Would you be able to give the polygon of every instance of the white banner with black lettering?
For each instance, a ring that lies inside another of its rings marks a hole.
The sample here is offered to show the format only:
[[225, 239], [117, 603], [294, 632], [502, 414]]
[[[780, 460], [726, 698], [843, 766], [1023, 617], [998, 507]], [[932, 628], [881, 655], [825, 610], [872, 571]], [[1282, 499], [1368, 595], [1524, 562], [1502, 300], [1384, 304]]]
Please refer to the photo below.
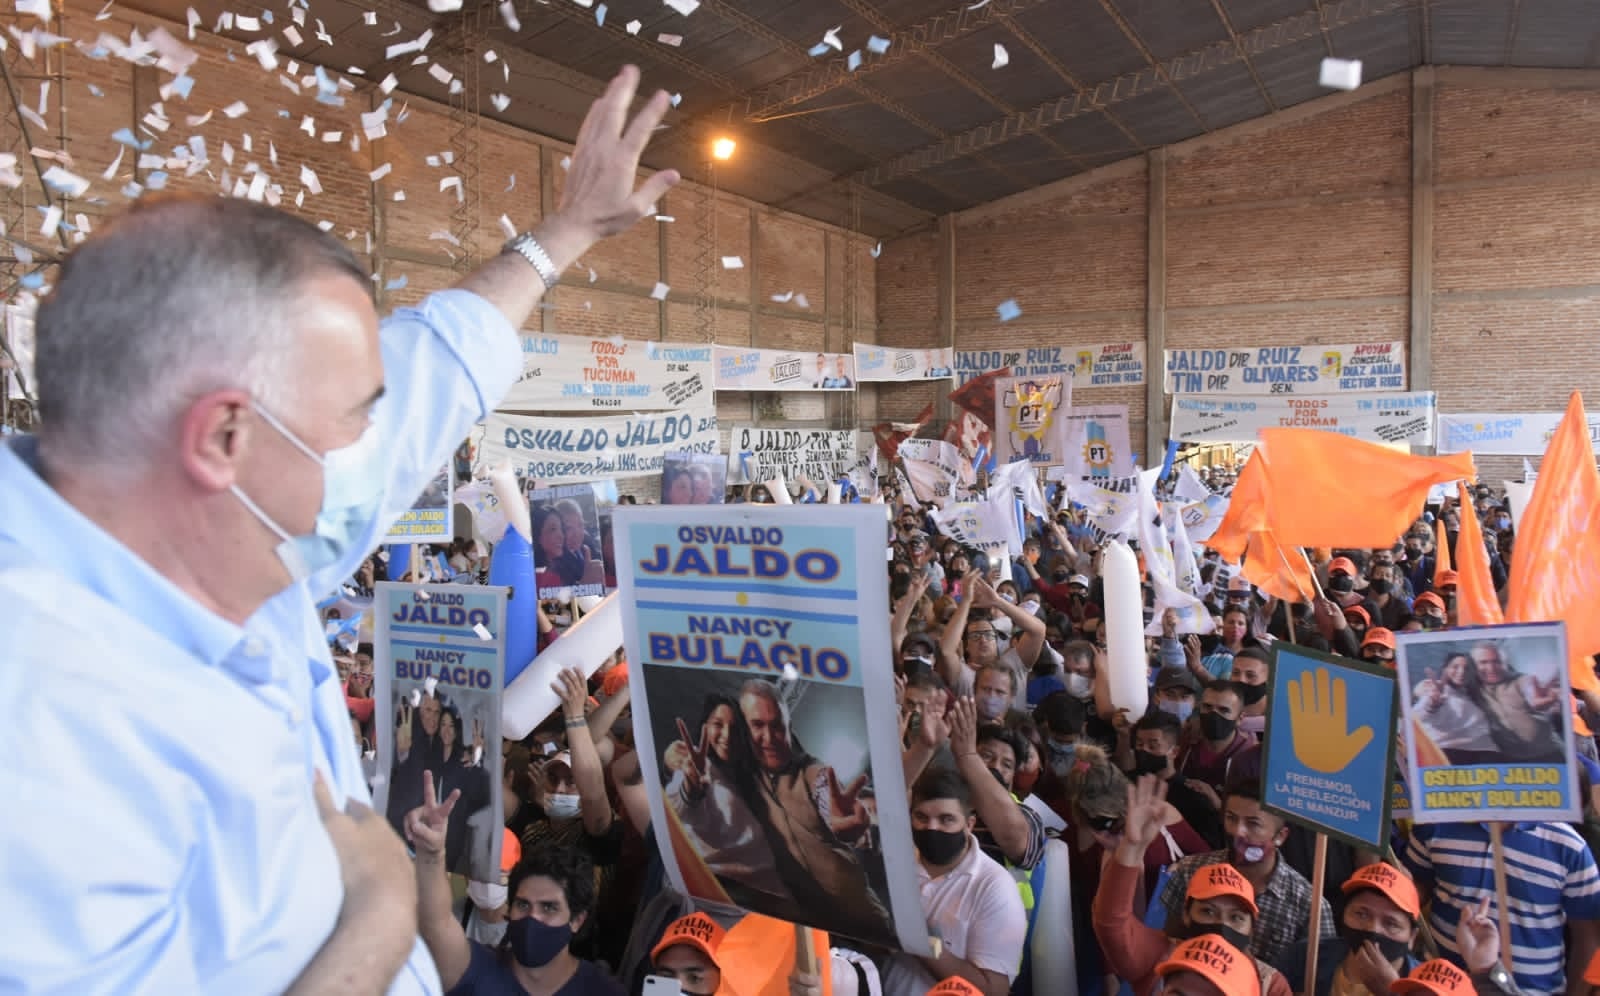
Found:
[[1296, 395], [1322, 395], [1362, 392], [1403, 392], [1407, 387], [1405, 343], [1397, 341], [1340, 345], [1297, 345], [1227, 349], [1202, 348], [1165, 351], [1164, 387], [1167, 394]]
[[1184, 442], [1235, 443], [1255, 442], [1259, 429], [1282, 427], [1315, 428], [1373, 442], [1422, 446], [1433, 446], [1437, 396], [1431, 391], [1404, 394], [1301, 397], [1244, 398], [1205, 396], [1178, 396], [1173, 399], [1171, 439]]
[[712, 348], [709, 344], [665, 343], [611, 337], [604, 339], [547, 334], [521, 336], [524, 367], [521, 377], [498, 407], [507, 410], [565, 411], [668, 410], [709, 405], [712, 387]]
[[985, 372], [1007, 367], [1017, 376], [1045, 377], [1055, 375], [1071, 378], [1073, 388], [1078, 389], [1143, 384], [1145, 376], [1144, 364], [1145, 344], [1141, 341], [1083, 346], [1043, 346], [1012, 350], [1008, 349], [959, 350], [954, 353], [956, 378], [959, 384], [964, 384]]
[[486, 419], [474, 466], [476, 476], [486, 476], [488, 468], [506, 461], [522, 479], [543, 485], [620, 478], [661, 475], [664, 455], [681, 452], [718, 453], [721, 443], [714, 409], [695, 411], [646, 414], [596, 418], [533, 417], [495, 412]]
[[844, 391], [853, 389], [856, 381], [853, 355], [845, 353], [818, 353], [717, 346], [715, 350], [715, 389], [722, 390], [773, 392], [802, 391]]
[[952, 349], [902, 349], [857, 343], [852, 346], [857, 382], [914, 382], [928, 380], [948, 380], [954, 377]]
[[735, 484], [768, 482], [781, 475], [787, 482], [795, 482], [802, 473], [820, 487], [848, 476], [856, 466], [856, 434], [854, 430], [807, 429], [770, 429], [736, 425], [731, 431], [729, 459], [729, 482]]

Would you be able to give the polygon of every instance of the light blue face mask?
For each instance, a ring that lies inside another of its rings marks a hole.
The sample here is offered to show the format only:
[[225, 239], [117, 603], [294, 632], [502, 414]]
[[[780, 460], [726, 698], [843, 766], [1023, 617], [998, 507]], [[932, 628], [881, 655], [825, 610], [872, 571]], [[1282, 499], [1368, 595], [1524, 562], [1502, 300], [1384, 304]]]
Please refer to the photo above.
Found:
[[294, 537], [267, 514], [235, 484], [229, 490], [268, 529], [282, 540], [275, 551], [295, 585], [344, 558], [378, 513], [384, 481], [380, 464], [379, 437], [376, 426], [370, 423], [356, 443], [319, 455], [270, 413], [252, 401], [254, 411], [303, 454], [323, 469], [323, 498], [312, 534]]
[[1191, 701], [1177, 701], [1177, 702], [1162, 700], [1157, 704], [1160, 710], [1176, 717], [1181, 722], [1187, 721], [1193, 710], [1195, 704]]

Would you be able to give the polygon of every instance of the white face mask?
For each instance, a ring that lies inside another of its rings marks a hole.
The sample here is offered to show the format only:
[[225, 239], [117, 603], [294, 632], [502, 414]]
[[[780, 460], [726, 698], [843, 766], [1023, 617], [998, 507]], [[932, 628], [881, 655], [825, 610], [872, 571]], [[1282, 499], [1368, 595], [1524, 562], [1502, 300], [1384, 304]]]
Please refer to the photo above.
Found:
[[467, 894], [475, 906], [479, 909], [492, 911], [498, 909], [506, 904], [508, 897], [507, 885], [496, 883], [488, 883], [470, 880], [467, 884]]
[[1077, 673], [1068, 673], [1064, 680], [1065, 688], [1069, 695], [1078, 698], [1084, 698], [1091, 694], [1093, 687], [1091, 679], [1084, 675]]
[[575, 819], [580, 814], [580, 797], [575, 794], [551, 794], [547, 799], [544, 809], [551, 820], [560, 821]]
[[312, 575], [346, 557], [379, 512], [385, 481], [381, 472], [380, 437], [375, 424], [369, 424], [359, 439], [347, 446], [318, 455], [279, 420], [252, 401], [252, 407], [262, 419], [323, 470], [323, 498], [312, 534], [294, 537], [268, 515], [235, 484], [229, 490], [268, 529], [280, 538], [276, 553], [295, 584], [302, 583]]

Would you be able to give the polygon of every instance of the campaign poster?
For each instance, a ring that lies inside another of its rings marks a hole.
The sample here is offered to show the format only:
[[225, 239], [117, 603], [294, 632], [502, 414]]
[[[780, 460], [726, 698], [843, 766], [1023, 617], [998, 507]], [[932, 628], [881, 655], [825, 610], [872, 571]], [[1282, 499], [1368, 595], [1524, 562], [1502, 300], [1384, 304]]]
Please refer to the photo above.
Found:
[[1203, 348], [1166, 350], [1165, 357], [1164, 389], [1170, 394], [1283, 395], [1324, 395], [1360, 392], [1402, 392], [1407, 389], [1405, 342], [1392, 341], [1339, 345], [1295, 345], [1225, 349]]
[[725, 501], [727, 486], [727, 458], [720, 454], [677, 453], [664, 457], [661, 485], [661, 503], [665, 505], [695, 505], [720, 504]]
[[957, 350], [954, 354], [958, 386], [963, 386], [986, 373], [1008, 368], [1012, 375], [1040, 378], [1063, 377], [1070, 379], [1075, 376], [1076, 348], [1063, 346], [1038, 346], [1014, 350], [992, 349]]
[[529, 493], [536, 587], [539, 598], [567, 601], [574, 597], [603, 595], [606, 574], [595, 490], [590, 484], [532, 488]]
[[1063, 462], [1062, 443], [1058, 419], [1070, 404], [1070, 376], [1053, 375], [1048, 377], [1014, 376], [999, 380], [995, 386], [995, 418], [994, 455], [996, 463], [1002, 465], [1024, 458], [1036, 466], [1058, 465]]
[[818, 353], [717, 346], [715, 350], [715, 389], [723, 390], [770, 392], [785, 391], [846, 391], [854, 389], [856, 382], [853, 354], [844, 353]]
[[622, 508], [614, 511], [626, 653], [630, 662], [635, 736], [661, 852], [672, 886], [701, 903], [745, 909], [872, 943], [917, 952], [929, 951], [904, 785], [891, 670], [877, 665], [892, 658], [883, 621], [890, 609], [883, 579], [884, 510], [872, 505], [818, 505]]
[[428, 543], [449, 542], [453, 535], [451, 516], [454, 490], [454, 460], [439, 471], [408, 510], [390, 528], [385, 539], [385, 543]]
[[929, 380], [949, 380], [954, 378], [953, 350], [949, 348], [904, 349], [857, 343], [852, 346], [857, 382], [915, 382]]
[[1262, 746], [1262, 806], [1297, 824], [1360, 847], [1381, 851], [1389, 840], [1390, 799], [1372, 789], [1387, 783], [1393, 770], [1395, 738], [1395, 673], [1388, 669], [1279, 642], [1274, 644], [1268, 712]]
[[614, 337], [604, 338], [524, 333], [521, 339], [524, 372], [499, 405], [504, 409], [538, 411], [637, 411], [679, 409], [691, 405], [703, 406], [711, 402], [713, 362], [710, 344], [668, 343]]
[[1118, 478], [1137, 473], [1131, 446], [1129, 423], [1129, 407], [1125, 405], [1102, 405], [1086, 406], [1075, 405], [1057, 415], [1062, 442], [1059, 479]]
[[856, 465], [856, 432], [848, 429], [772, 429], [749, 426], [735, 426], [730, 433], [730, 484], [764, 483], [780, 476], [793, 483], [803, 474], [820, 487], [848, 476]]
[[499, 882], [503, 816], [500, 744], [507, 592], [505, 587], [379, 583], [375, 586], [374, 700], [376, 704], [377, 772], [374, 787], [374, 806], [402, 836], [405, 814], [423, 803], [423, 772], [430, 772], [440, 800], [458, 789], [461, 794], [450, 815], [446, 847], [446, 870], [482, 882]]
[[473, 471], [485, 477], [490, 467], [507, 462], [519, 478], [550, 484], [641, 477], [659, 477], [666, 454], [687, 451], [707, 453], [720, 452], [721, 444], [715, 411], [709, 408], [677, 412], [646, 413], [595, 418], [525, 416], [495, 411], [484, 422]]
[[1504, 821], [1578, 822], [1582, 809], [1572, 735], [1565, 627], [1563, 623], [1529, 623], [1398, 634], [1395, 663], [1407, 725], [1406, 766], [1413, 821], [1418, 823]]
[[1144, 383], [1144, 368], [1145, 344], [1141, 341], [1076, 347], [1073, 368], [1073, 389], [1077, 390], [1104, 387], [1139, 385]]
[[1432, 392], [1415, 393], [1286, 397], [1177, 396], [1173, 398], [1171, 440], [1194, 443], [1254, 443], [1262, 428], [1312, 428], [1378, 443], [1418, 446], [1433, 446], [1436, 420], [1436, 395]]
[[[1513, 455], [1536, 456], [1544, 453], [1564, 413], [1442, 414], [1438, 416], [1438, 453], [1443, 454], [1471, 451], [1478, 455]], [[1600, 411], [1587, 414], [1591, 445], [1600, 455]]]

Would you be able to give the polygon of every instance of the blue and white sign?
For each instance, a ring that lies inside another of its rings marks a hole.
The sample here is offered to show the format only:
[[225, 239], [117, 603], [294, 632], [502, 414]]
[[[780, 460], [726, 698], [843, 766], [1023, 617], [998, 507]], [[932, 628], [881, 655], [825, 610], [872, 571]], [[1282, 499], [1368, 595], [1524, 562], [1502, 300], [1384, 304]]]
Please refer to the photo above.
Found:
[[1361, 847], [1382, 850], [1388, 839], [1390, 818], [1388, 790], [1393, 766], [1395, 715], [1395, 677], [1393, 671], [1279, 642], [1274, 647], [1269, 711], [1263, 745], [1262, 806], [1294, 822]]
[[495, 412], [486, 419], [474, 466], [476, 476], [486, 476], [488, 468], [503, 462], [510, 464], [519, 478], [542, 485], [661, 475], [665, 456], [673, 452], [714, 453], [720, 451], [720, 438], [714, 409], [694, 410], [584, 419], [524, 416]]
[[1168, 394], [1321, 395], [1359, 392], [1396, 392], [1406, 390], [1405, 343], [1397, 341], [1340, 345], [1293, 345], [1231, 349], [1209, 348], [1166, 350], [1164, 384]]
[[926, 380], [948, 380], [954, 377], [952, 348], [902, 349], [859, 343], [854, 343], [853, 351], [857, 382], [916, 382]]
[[[1534, 456], [1543, 454], [1563, 416], [1561, 412], [1547, 413], [1503, 413], [1439, 414], [1438, 420], [1437, 449], [1442, 454], [1471, 451], [1479, 455], [1513, 455]], [[1587, 415], [1591, 444], [1600, 455], [1600, 412], [1592, 412]]]

